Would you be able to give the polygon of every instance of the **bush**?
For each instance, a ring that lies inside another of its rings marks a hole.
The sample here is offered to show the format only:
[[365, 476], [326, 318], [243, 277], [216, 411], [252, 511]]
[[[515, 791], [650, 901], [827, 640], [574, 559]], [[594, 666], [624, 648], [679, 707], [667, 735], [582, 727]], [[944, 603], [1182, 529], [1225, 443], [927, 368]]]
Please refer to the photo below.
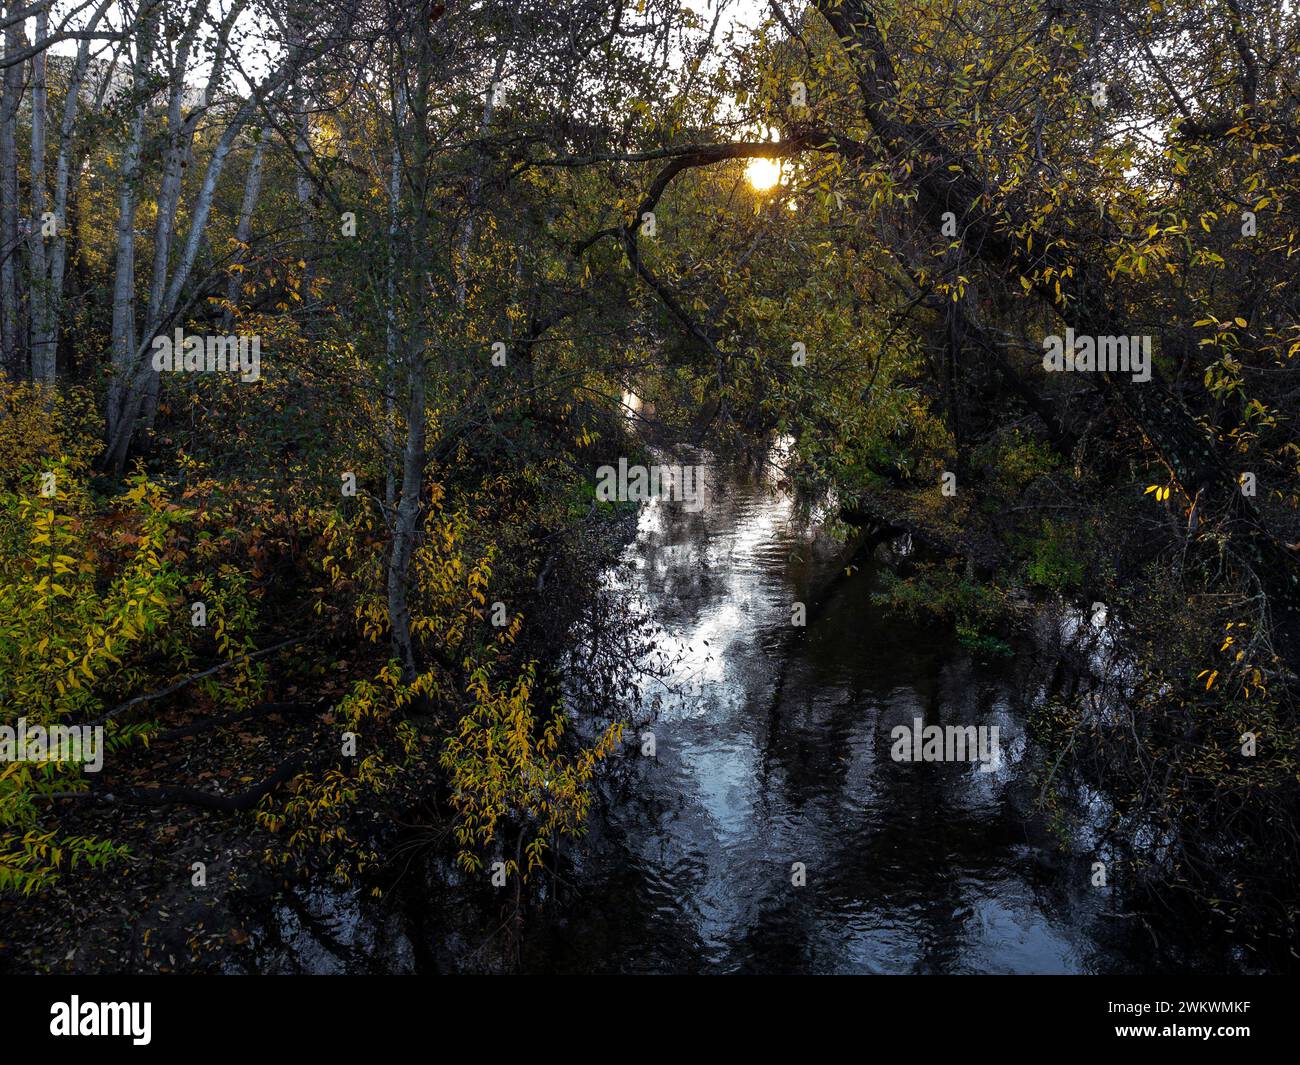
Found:
[[1047, 591], [1062, 594], [1079, 586], [1083, 577], [1084, 565], [1072, 537], [1067, 529], [1054, 521], [1044, 518], [1041, 524], [1040, 534], [1031, 541], [1029, 547], [1030, 556], [1026, 564], [1025, 571], [1028, 581], [1034, 586]]

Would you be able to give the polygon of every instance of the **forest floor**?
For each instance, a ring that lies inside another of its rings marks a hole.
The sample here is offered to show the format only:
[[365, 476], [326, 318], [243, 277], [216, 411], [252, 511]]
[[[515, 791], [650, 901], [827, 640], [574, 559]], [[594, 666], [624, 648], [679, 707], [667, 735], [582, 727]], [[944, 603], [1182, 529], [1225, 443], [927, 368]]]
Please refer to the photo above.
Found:
[[[197, 700], [180, 698], [172, 711], [157, 716], [164, 726], [147, 747], [136, 744], [107, 760], [86, 798], [59, 799], [62, 832], [110, 840], [129, 849], [130, 857], [96, 869], [82, 865], [66, 870], [46, 891], [0, 903], [0, 973], [206, 972], [243, 967], [250, 937], [242, 916], [290, 883], [264, 862], [264, 851], [280, 842], [256, 823], [250, 810], [206, 809], [181, 800], [158, 805], [153, 785], [166, 780], [216, 798], [243, 795], [273, 774], [289, 753], [307, 745], [313, 734], [328, 726], [329, 691], [321, 691], [311, 704], [269, 703], [220, 728], [205, 725], [214, 715]], [[196, 884], [196, 862], [203, 864], [203, 884]], [[282, 696], [291, 700], [298, 694], [290, 687]]]

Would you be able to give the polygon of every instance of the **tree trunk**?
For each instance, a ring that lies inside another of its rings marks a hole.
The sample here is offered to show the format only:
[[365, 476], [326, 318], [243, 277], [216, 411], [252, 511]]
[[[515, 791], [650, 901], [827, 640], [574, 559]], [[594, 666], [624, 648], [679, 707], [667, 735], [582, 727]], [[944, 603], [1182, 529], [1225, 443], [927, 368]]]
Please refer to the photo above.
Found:
[[387, 597], [393, 653], [401, 664], [403, 679], [409, 684], [421, 673], [410, 625], [409, 593], [410, 567], [420, 529], [420, 515], [424, 486], [424, 470], [427, 459], [426, 434], [426, 345], [422, 314], [427, 297], [423, 260], [428, 233], [428, 175], [417, 169], [429, 166], [429, 118], [430, 42], [427, 27], [419, 37], [418, 79], [401, 120], [395, 124], [397, 146], [408, 131], [414, 142], [408, 152], [395, 151], [395, 159], [409, 167], [408, 184], [411, 190], [411, 222], [403, 242], [404, 258], [400, 263], [408, 309], [405, 365], [407, 390], [405, 443], [403, 450], [401, 479], [387, 575]]
[[[43, 216], [46, 210], [48, 197], [45, 174], [46, 118], [48, 103], [45, 52], [38, 52], [32, 59], [31, 173], [31, 264], [30, 268], [31, 366], [33, 381], [48, 385], [54, 385], [56, 371], [50, 313], [53, 300], [47, 275], [46, 236]], [[48, 3], [37, 12], [34, 45], [40, 47], [48, 37]]]
[[396, 259], [401, 186], [401, 138], [405, 112], [405, 89], [399, 87], [395, 107], [394, 136], [389, 187], [389, 223], [387, 235], [386, 321], [385, 438], [385, 502], [390, 511], [395, 506], [397, 487], [394, 466], [394, 457], [396, 449], [396, 387], [398, 338], [397, 317], [397, 263]]
[[[49, 254], [46, 317], [47, 330], [41, 340], [51, 366], [57, 365], [57, 353], [62, 315], [62, 300], [68, 248], [69, 205], [69, 183], [75, 132], [74, 127], [80, 103], [80, 95], [89, 63], [90, 39], [81, 41], [67, 84], [59, 130], [59, 144], [55, 172], [55, 187], [52, 211], [55, 222], [55, 230]], [[94, 31], [113, 0], [102, 0], [88, 24], [88, 30]]]
[[[236, 256], [236, 262], [242, 264], [247, 260], [245, 248], [250, 241], [252, 220], [260, 194], [263, 163], [266, 147], [272, 132], [271, 127], [265, 125], [260, 132], [251, 157], [243, 193], [235, 237], [241, 246]], [[233, 271], [227, 282], [226, 303], [236, 305], [242, 289], [242, 275]], [[223, 329], [228, 330], [233, 326], [234, 312], [228, 307], [222, 317]]]
[[[0, 364], [15, 379], [22, 373], [22, 354], [19, 347], [20, 323], [18, 272], [20, 249], [18, 192], [17, 115], [23, 91], [24, 63], [13, 63], [3, 69], [3, 97], [0, 101]], [[16, 18], [4, 31], [4, 50], [6, 55], [13, 55], [23, 47], [22, 18]], [[23, 0], [11, 0], [6, 10], [12, 18], [25, 7]]]
[[[137, 188], [141, 178], [140, 169], [145, 119], [148, 102], [146, 95], [147, 72], [153, 48], [154, 27], [153, 12], [142, 12], [132, 72], [134, 108], [119, 173], [118, 212], [115, 240], [115, 263], [111, 330], [112, 370], [107, 399], [107, 431], [110, 442], [130, 437], [131, 427], [125, 423], [124, 398], [129, 390], [133, 368], [133, 358], [136, 347], [134, 273], [135, 243], [135, 219], [138, 207]], [[125, 449], [118, 460], [115, 454], [109, 468], [119, 474], [125, 466]]]

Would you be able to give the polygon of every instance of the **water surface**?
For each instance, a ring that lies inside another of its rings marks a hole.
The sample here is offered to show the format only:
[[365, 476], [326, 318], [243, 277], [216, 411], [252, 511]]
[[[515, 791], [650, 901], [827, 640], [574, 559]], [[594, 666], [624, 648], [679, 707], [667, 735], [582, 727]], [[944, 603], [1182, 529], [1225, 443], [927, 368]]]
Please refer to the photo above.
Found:
[[[1089, 863], [1064, 857], [1033, 816], [1023, 724], [1026, 663], [980, 664], [943, 629], [911, 626], [870, 601], [879, 572], [870, 564], [837, 583], [800, 634], [791, 626], [793, 603], [811, 600], [837, 571], [838, 545], [821, 536], [767, 476], [714, 466], [708, 506], [693, 514], [681, 503], [658, 501], [645, 505], [618, 579], [622, 591], [664, 627], [663, 649], [677, 660], [665, 685], [647, 693], [657, 754], [642, 758], [630, 742], [631, 775], [612, 794], [565, 885], [524, 939], [523, 967], [537, 971], [977, 973], [1075, 973], [1120, 967], [1096, 938], [1110, 898], [1089, 885]], [[901, 764], [890, 758], [890, 729], [918, 718], [929, 724], [998, 725], [1004, 758], [996, 772], [981, 772], [977, 762]], [[804, 864], [806, 885], [793, 885], [794, 863]]]

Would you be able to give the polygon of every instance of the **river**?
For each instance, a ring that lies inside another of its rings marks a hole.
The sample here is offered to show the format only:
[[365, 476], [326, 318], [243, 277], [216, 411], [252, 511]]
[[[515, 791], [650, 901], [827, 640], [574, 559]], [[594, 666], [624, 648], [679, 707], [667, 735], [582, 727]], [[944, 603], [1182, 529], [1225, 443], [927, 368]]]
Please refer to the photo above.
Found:
[[[1036, 673], [1030, 660], [981, 665], [943, 629], [912, 626], [871, 603], [878, 570], [871, 562], [837, 583], [798, 635], [791, 624], [793, 607], [830, 583], [841, 547], [820, 534], [779, 486], [777, 471], [720, 466], [699, 454], [686, 460], [710, 464], [708, 504], [693, 514], [683, 503], [656, 500], [643, 506], [619, 586], [664, 629], [662, 641], [676, 662], [664, 686], [649, 697], [655, 755], [641, 756], [641, 734], [627, 746], [634, 764], [579, 853], [570, 883], [524, 939], [523, 967], [535, 971], [699, 972], [1073, 973], [1124, 969], [1113, 939], [1110, 889], [1092, 887], [1089, 855], [1065, 856], [1035, 817], [1029, 785], [1023, 689]], [[1003, 759], [991, 773], [975, 762], [895, 762], [889, 732], [918, 718], [928, 724], [998, 726]]]
[[[1081, 973], [1127, 971], [1150, 964], [1110, 889], [1092, 886], [1092, 854], [1064, 852], [1036, 815], [1029, 776], [1035, 754], [1024, 730], [1028, 701], [1042, 694], [1042, 665], [1029, 653], [991, 663], [980, 662], [945, 627], [911, 625], [871, 602], [880, 564], [870, 561], [831, 585], [843, 547], [819, 532], [815, 516], [803, 516], [772, 470], [720, 464], [700, 453], [674, 458], [710, 467], [706, 506], [656, 500], [642, 506], [635, 535], [609, 579], [614, 600], [649, 615], [661, 629], [657, 651], [673, 660], [665, 678], [649, 687], [620, 771], [603, 783], [588, 837], [565, 848], [565, 870], [513, 938], [492, 905], [441, 862], [442, 884], [378, 923], [329, 893], [312, 892], [280, 913], [281, 971], [444, 971], [515, 968], [530, 972]], [[997, 726], [1002, 759], [991, 773], [976, 762], [901, 762], [891, 759], [891, 729], [921, 718], [927, 724]], [[833, 587], [796, 633], [792, 605]], [[641, 754], [646, 732], [654, 733], [654, 756]]]

